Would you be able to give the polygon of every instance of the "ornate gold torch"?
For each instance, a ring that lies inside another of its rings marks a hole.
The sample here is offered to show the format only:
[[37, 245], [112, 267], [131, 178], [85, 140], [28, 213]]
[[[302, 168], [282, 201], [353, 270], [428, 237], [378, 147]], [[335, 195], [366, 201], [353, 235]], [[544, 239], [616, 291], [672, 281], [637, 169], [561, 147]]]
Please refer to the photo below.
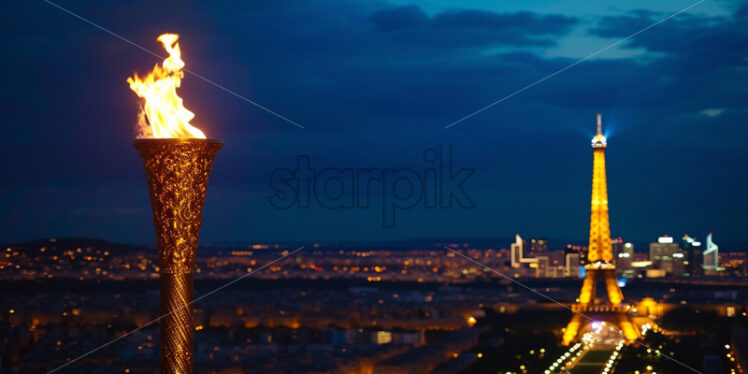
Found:
[[161, 313], [166, 316], [160, 321], [160, 373], [192, 373], [193, 356], [193, 333], [194, 329], [192, 315], [193, 285], [193, 275], [195, 267], [195, 256], [202, 219], [202, 213], [210, 171], [216, 154], [223, 144], [215, 140], [197, 139], [141, 139], [133, 143], [143, 159], [150, 196], [159, 254], [158, 258], [161, 280]]
[[158, 263], [161, 279], [160, 363], [160, 372], [186, 374], [193, 373], [193, 336], [194, 328], [192, 314], [193, 288], [193, 277], [195, 266], [195, 256], [209, 176], [215, 156], [223, 144], [216, 140], [206, 139], [202, 132], [188, 123], [195, 115], [182, 106], [182, 99], [175, 93], [183, 75], [179, 46], [176, 42], [178, 35], [165, 33], [158, 38], [170, 54], [161, 67], [157, 65], [151, 73], [142, 79], [135, 74], [133, 78], [128, 78], [129, 85], [139, 96], [145, 99], [139, 137], [133, 144], [140, 154], [144, 164], [149, 189], [159, 256]]

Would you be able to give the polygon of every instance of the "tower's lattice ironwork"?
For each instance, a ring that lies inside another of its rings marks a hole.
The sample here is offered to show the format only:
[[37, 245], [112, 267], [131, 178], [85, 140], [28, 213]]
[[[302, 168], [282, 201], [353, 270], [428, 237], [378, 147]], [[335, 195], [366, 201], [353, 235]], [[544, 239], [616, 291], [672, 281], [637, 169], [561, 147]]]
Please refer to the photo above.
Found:
[[[607, 140], [602, 131], [601, 115], [597, 114], [597, 134], [592, 138], [593, 158], [593, 171], [591, 201], [590, 231], [588, 251], [588, 263], [585, 267], [585, 277], [575, 311], [579, 312], [604, 310], [608, 317], [621, 328], [627, 339], [633, 340], [637, 337], [636, 330], [621, 307], [623, 295], [617, 281], [615, 269], [610, 231], [605, 156]], [[568, 325], [564, 335], [564, 343], [568, 344], [575, 338], [584, 320], [583, 315], [577, 314]], [[596, 298], [597, 281], [604, 282], [608, 300], [601, 300]]]
[[604, 281], [608, 296], [608, 300], [611, 304], [618, 305], [623, 301], [623, 296], [616, 279], [610, 230], [605, 159], [605, 152], [607, 145], [606, 139], [602, 132], [601, 115], [597, 115], [597, 134], [592, 138], [593, 156], [593, 171], [591, 201], [591, 207], [590, 230], [588, 252], [588, 264], [585, 269], [586, 273], [584, 282], [578, 302], [585, 305], [595, 301], [596, 285], [598, 280]]

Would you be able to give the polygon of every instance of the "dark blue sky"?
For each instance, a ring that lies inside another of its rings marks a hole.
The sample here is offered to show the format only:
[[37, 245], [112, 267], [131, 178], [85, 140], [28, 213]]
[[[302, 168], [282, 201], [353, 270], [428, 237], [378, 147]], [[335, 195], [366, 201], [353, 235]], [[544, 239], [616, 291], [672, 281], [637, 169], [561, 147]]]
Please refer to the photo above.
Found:
[[[508, 237], [517, 232], [530, 236], [581, 239], [587, 236], [592, 157], [589, 139], [593, 134], [595, 113], [602, 112], [608, 138], [608, 175], [612, 233], [630, 240], [651, 240], [660, 234], [702, 236], [714, 231], [716, 242], [745, 240], [748, 208], [746, 165], [748, 161], [748, 6], [736, 2], [709, 0], [448, 130], [444, 126], [694, 2], [690, 1], [629, 2], [543, 1], [532, 2], [450, 1], [266, 1], [237, 4], [127, 1], [111, 3], [60, 0], [56, 3], [147, 48], [163, 53], [155, 37], [164, 32], [178, 33], [187, 67], [306, 126], [299, 129], [188, 74], [180, 91], [187, 108], [197, 113], [193, 123], [211, 137], [222, 139], [227, 145], [218, 155], [206, 203], [202, 242], [239, 243], [272, 240], [384, 240], [421, 237]], [[124, 80], [135, 71], [146, 73], [160, 60], [42, 1], [13, 1], [0, 4], [3, 73], [0, 207], [0, 241], [20, 241], [52, 236], [87, 236], [134, 243], [153, 242], [149, 202], [141, 162], [131, 145], [139, 102]], [[477, 206], [472, 209], [414, 209], [398, 213], [396, 228], [381, 228], [381, 210], [272, 209], [267, 198], [274, 193], [268, 182], [273, 168], [295, 168], [297, 155], [309, 155], [313, 168], [424, 168], [423, 149], [453, 146], [455, 166], [476, 169], [464, 187]]]

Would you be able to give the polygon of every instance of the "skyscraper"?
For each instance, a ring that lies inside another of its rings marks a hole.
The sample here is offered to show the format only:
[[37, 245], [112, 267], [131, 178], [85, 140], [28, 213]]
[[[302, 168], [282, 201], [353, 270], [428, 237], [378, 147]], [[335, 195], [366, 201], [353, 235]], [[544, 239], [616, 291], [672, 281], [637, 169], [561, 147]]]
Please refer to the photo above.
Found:
[[529, 253], [529, 257], [537, 257], [538, 253], [543, 253], [548, 251], [548, 238], [531, 238], [529, 242], [530, 244]]
[[613, 262], [615, 263], [617, 260], [619, 254], [623, 252], [624, 247], [624, 243], [623, 239], [619, 237], [619, 238], [612, 239], [611, 243], [613, 252]]
[[703, 275], [703, 259], [702, 246], [701, 242], [695, 240], [687, 235], [686, 234], [683, 238], [687, 261], [686, 268], [687, 274], [692, 277], [698, 277]]
[[659, 237], [657, 242], [649, 244], [649, 260], [652, 261], [654, 267], [657, 269], [665, 270], [666, 273], [681, 276], [685, 270], [683, 267], [685, 257], [680, 248], [678, 243], [674, 242], [674, 238], [664, 234], [663, 236]]
[[619, 263], [621, 259], [620, 255], [623, 253], [624, 243], [622, 238], [618, 237], [611, 240], [611, 244], [613, 253], [613, 263], [616, 268], [616, 273], [618, 277], [621, 273], [621, 267]]
[[719, 269], [719, 247], [713, 242], [712, 237], [712, 233], [709, 233], [706, 240], [706, 249], [703, 254], [704, 263], [703, 266], [704, 271], [709, 275], [714, 275]]
[[634, 246], [632, 242], [627, 242], [623, 244], [623, 249], [617, 255], [615, 263], [617, 272], [620, 275], [626, 278], [633, 278], [635, 274], [632, 267], [632, 263], [634, 254]]
[[580, 258], [579, 253], [566, 253], [564, 257], [565, 259], [565, 276], [570, 277], [580, 277]]
[[537, 258], [536, 277], [540, 278], [544, 278], [551, 277], [550, 272], [550, 260], [548, 256], [539, 256]]
[[515, 242], [511, 244], [510, 250], [511, 260], [511, 264], [512, 268], [520, 268], [524, 264], [536, 263], [537, 259], [530, 256], [526, 253], [528, 250], [527, 245], [527, 241], [521, 238], [520, 234], [515, 234]]

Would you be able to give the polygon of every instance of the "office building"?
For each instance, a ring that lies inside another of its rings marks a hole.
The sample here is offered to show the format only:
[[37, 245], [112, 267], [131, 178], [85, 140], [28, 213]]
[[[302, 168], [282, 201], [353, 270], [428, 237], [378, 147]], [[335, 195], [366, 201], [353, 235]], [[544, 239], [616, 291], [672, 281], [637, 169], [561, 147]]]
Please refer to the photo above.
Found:
[[531, 238], [529, 241], [529, 252], [528, 257], [532, 258], [536, 257], [540, 254], [548, 251], [548, 238]]
[[620, 238], [616, 238], [612, 239], [611, 244], [613, 252], [613, 261], [615, 264], [617, 257], [618, 259], [618, 254], [622, 253], [624, 248], [624, 243], [623, 239], [619, 237]]
[[691, 277], [699, 277], [703, 275], [703, 262], [702, 243], [686, 235], [683, 238], [684, 249], [686, 256], [686, 274]]
[[703, 253], [703, 268], [706, 275], [715, 275], [720, 270], [719, 265], [719, 247], [713, 242], [712, 237], [712, 233], [709, 233], [706, 240], [706, 249]]
[[580, 269], [580, 257], [579, 253], [565, 253], [565, 260], [564, 275], [567, 277], [572, 277], [577, 278], [581, 276]]
[[618, 275], [627, 278], [632, 278], [635, 276], [635, 272], [633, 268], [632, 263], [634, 256], [634, 247], [633, 243], [627, 242], [623, 243], [621, 251], [617, 254], [615, 260], [616, 268]]
[[550, 273], [550, 260], [548, 256], [541, 256], [537, 258], [536, 277], [541, 278], [545, 278], [549, 277]]
[[[678, 243], [675, 243], [673, 237], [665, 235], [660, 237], [656, 243], [649, 243], [649, 259], [652, 263], [654, 268], [657, 269], [665, 270], [666, 273], [676, 275], [682, 275], [683, 273], [682, 269], [684, 258]], [[674, 257], [674, 253], [679, 253], [678, 255]]]
[[511, 267], [517, 269], [532, 264], [537, 263], [537, 259], [527, 253], [528, 249], [528, 243], [517, 233], [515, 237], [515, 242], [511, 244], [510, 250], [511, 260]]

